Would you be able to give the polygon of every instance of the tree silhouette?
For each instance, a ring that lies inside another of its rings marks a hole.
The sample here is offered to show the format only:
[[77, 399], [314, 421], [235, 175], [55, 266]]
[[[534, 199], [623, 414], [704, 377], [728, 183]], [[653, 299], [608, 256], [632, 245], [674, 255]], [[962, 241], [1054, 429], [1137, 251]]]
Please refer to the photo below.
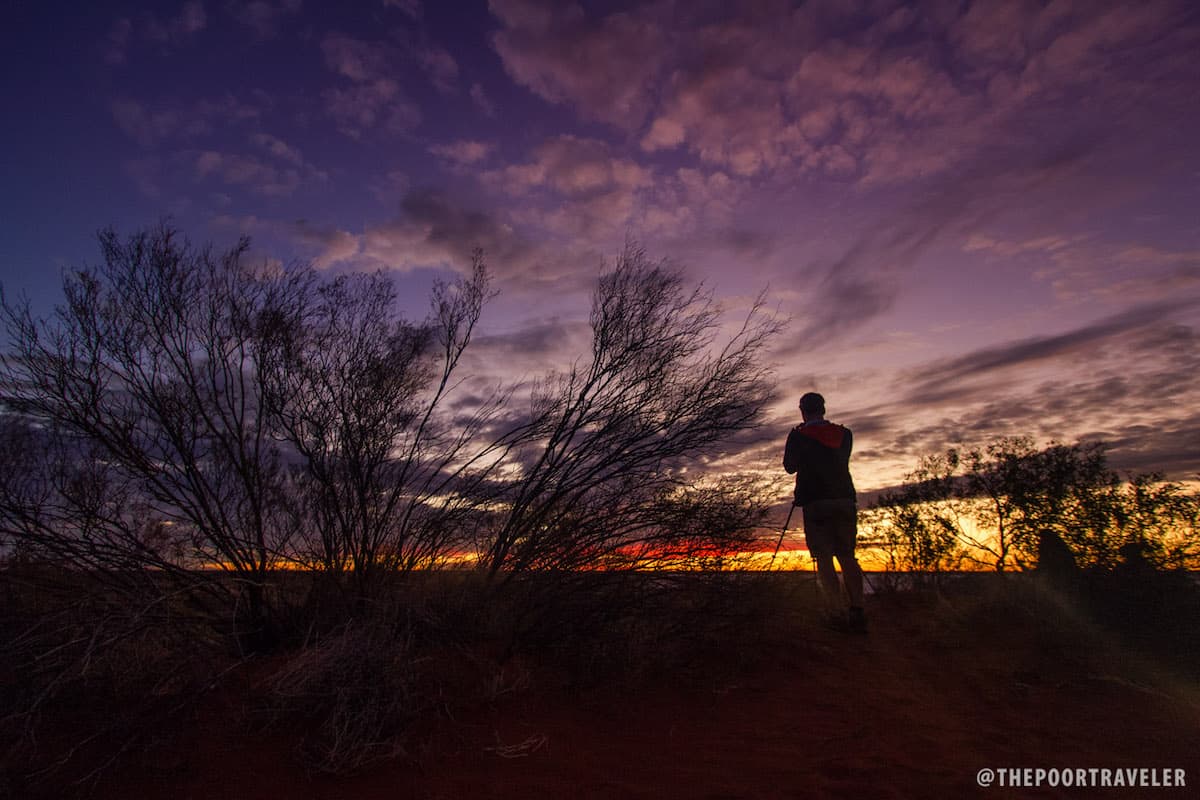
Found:
[[[746, 502], [729, 505], [735, 495], [694, 470], [730, 438], [757, 425], [771, 393], [761, 355], [781, 323], [762, 313], [761, 301], [755, 304], [741, 325], [723, 345], [716, 346], [722, 312], [703, 287], [688, 288], [681, 273], [664, 262], [653, 262], [636, 246], [627, 246], [611, 271], [602, 276], [593, 295], [591, 312], [592, 350], [589, 359], [542, 381], [533, 395], [530, 417], [503, 436], [512, 470], [499, 499], [503, 505], [480, 555], [493, 578], [536, 569], [567, 569], [589, 566], [628, 567], [655, 553], [732, 546], [743, 540], [762, 513], [761, 497], [742, 496]], [[715, 513], [722, 517], [718, 528], [710, 524]]]
[[[3, 358], [0, 379], [9, 389], [8, 406], [67, 442], [78, 459], [87, 459], [110, 485], [120, 484], [135, 493], [149, 518], [182, 525], [191, 547], [187, 566], [218, 566], [233, 573], [244, 592], [249, 620], [256, 626], [264, 619], [266, 575], [294, 532], [295, 520], [286, 490], [284, 463], [263, 401], [261, 352], [256, 345], [258, 319], [265, 308], [288, 305], [302, 294], [309, 275], [245, 264], [246, 239], [222, 254], [193, 247], [174, 230], [164, 226], [122, 240], [110, 229], [99, 236], [104, 261], [96, 268], [73, 271], [64, 278], [65, 301], [48, 320], [34, 319], [27, 305], [2, 304], [13, 352]], [[153, 562], [147, 551], [132, 546], [125, 552]], [[120, 527], [112, 516], [105, 522], [112, 530]]]
[[430, 318], [416, 325], [397, 316], [397, 297], [391, 281], [381, 274], [346, 276], [310, 286], [301, 303], [271, 309], [262, 328], [266, 404], [282, 438], [294, 449], [298, 465], [298, 501], [307, 514], [311, 537], [299, 543], [298, 554], [303, 564], [336, 573], [349, 570], [364, 593], [374, 573], [434, 566], [451, 548], [465, 544], [461, 529], [482, 499], [478, 486], [499, 458], [496, 448], [478, 444], [480, 431], [504, 402], [502, 393], [483, 400], [472, 412], [449, 422], [440, 413], [462, 355], [468, 346], [488, 293], [488, 278], [481, 253], [476, 253], [470, 278], [434, 286]]
[[1049, 537], [1062, 541], [1080, 565], [1112, 569], [1133, 549], [1158, 566], [1185, 566], [1195, 562], [1197, 551], [1197, 495], [1156, 475], [1137, 475], [1124, 482], [1108, 465], [1103, 443], [1051, 444], [1039, 450], [1028, 437], [1004, 438], [983, 447], [924, 457], [902, 487], [883, 494], [876, 507], [886, 520], [892, 545], [909, 569], [936, 569], [961, 546], [964, 557], [999, 571], [1030, 568], [1038, 562], [1039, 544]]

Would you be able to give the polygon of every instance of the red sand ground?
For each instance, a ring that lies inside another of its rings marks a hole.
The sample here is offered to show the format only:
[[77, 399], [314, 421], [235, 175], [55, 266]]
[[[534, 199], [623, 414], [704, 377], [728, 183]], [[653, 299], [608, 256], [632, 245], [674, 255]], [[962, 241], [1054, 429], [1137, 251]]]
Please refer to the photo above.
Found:
[[[220, 716], [199, 726], [207, 732], [149, 770], [117, 772], [99, 787], [101, 798], [239, 799], [324, 798], [505, 798], [718, 798], [1200, 797], [1200, 704], [1195, 686], [1127, 680], [1128, 666], [1080, 659], [1038, 648], [1037, 636], [1015, 624], [940, 626], [920, 607], [883, 603], [873, 610], [871, 635], [862, 639], [802, 624], [800, 636], [770, 644], [755, 668], [721, 679], [694, 676], [653, 687], [590, 690], [575, 693], [539, 686], [462, 717], [427, 737], [420, 758], [383, 763], [351, 777], [308, 776], [296, 766], [293, 738], [283, 731], [266, 739], [241, 733], [215, 736]], [[1188, 787], [1180, 789], [980, 789], [975, 775], [983, 767], [1162, 767], [1186, 769]], [[525, 744], [529, 754], [505, 759], [497, 750]]]

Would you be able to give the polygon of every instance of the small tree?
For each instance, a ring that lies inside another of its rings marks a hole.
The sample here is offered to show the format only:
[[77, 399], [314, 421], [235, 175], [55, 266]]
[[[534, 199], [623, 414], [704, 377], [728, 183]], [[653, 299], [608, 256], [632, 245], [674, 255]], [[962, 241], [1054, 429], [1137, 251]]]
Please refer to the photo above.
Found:
[[294, 531], [293, 507], [285, 491], [283, 460], [263, 403], [260, 350], [255, 346], [259, 316], [265, 308], [283, 306], [301, 296], [311, 275], [245, 264], [246, 239], [219, 256], [207, 248], [196, 249], [167, 226], [123, 240], [110, 230], [99, 234], [104, 260], [98, 267], [70, 272], [63, 281], [66, 301], [49, 320], [34, 319], [27, 305], [2, 304], [13, 352], [0, 362], [0, 381], [10, 389], [9, 406], [37, 424], [80, 445], [73, 455], [100, 467], [114, 481], [131, 486], [152, 518], [179, 524], [191, 540], [189, 567], [216, 566], [232, 572], [245, 592], [249, 617], [256, 626], [265, 617], [264, 590], [268, 573]]
[[196, 583], [184, 566], [188, 542], [182, 532], [154, 513], [127, 474], [106, 461], [104, 452], [94, 444], [10, 412], [0, 415], [0, 528], [12, 539], [12, 553], [18, 561], [87, 570], [91, 581], [128, 599], [158, 597], [165, 577], [184, 584]]
[[[482, 548], [482, 565], [494, 579], [537, 569], [567, 569], [593, 565], [636, 566], [630, 553], [667, 552], [687, 542], [693, 550], [701, 540], [716, 550], [743, 541], [766, 508], [760, 496], [733, 510], [722, 504], [733, 495], [713, 491], [695, 469], [726, 440], [757, 425], [770, 394], [761, 357], [780, 323], [763, 315], [758, 303], [726, 344], [715, 346], [722, 313], [704, 288], [687, 289], [682, 274], [664, 262], [652, 263], [640, 249], [630, 246], [599, 282], [591, 303], [592, 352], [588, 360], [565, 373], [550, 376], [535, 390], [530, 416], [502, 437], [510, 477], [498, 497], [502, 508]], [[721, 504], [720, 526], [701, 529], [684, 521], [702, 519], [717, 507]]]
[[949, 450], [946, 454], [923, 457], [915, 471], [907, 475], [905, 485], [880, 496], [870, 516], [877, 518], [874, 527], [893, 568], [918, 574], [929, 573], [934, 575], [957, 568], [966, 555], [959, 541], [968, 538], [963, 523], [964, 504], [960, 497], [955, 477], [960, 463], [957, 450]]
[[374, 573], [431, 566], [464, 540], [457, 528], [481, 500], [476, 484], [486, 476], [495, 459], [491, 447], [474, 448], [478, 433], [500, 406], [504, 395], [496, 394], [453, 422], [441, 418], [441, 405], [453, 387], [453, 374], [472, 336], [488, 293], [488, 278], [481, 253], [475, 253], [472, 275], [451, 285], [435, 284], [430, 318], [417, 325], [396, 314], [397, 292], [383, 274], [347, 276], [313, 286], [300, 305], [275, 307], [265, 318], [263, 341], [267, 405], [281, 435], [295, 450], [300, 464], [300, 502], [311, 518], [312, 541], [305, 542], [300, 554], [303, 564], [337, 573], [350, 569], [364, 595]]
[[1179, 483], [1164, 480], [1162, 476], [1154, 473], [1131, 476], [1125, 483], [1115, 481], [1100, 491], [1089, 494], [1073, 509], [1072, 522], [1063, 537], [1082, 564], [1107, 570], [1112, 570], [1133, 553], [1160, 569], [1194, 569], [1200, 556], [1200, 494], [1190, 493]]
[[[1026, 569], [1036, 564], [1039, 539], [1049, 534], [1064, 541], [1080, 565], [1112, 569], [1133, 549], [1155, 566], [1175, 566], [1193, 563], [1198, 550], [1196, 542], [1197, 500], [1181, 486], [1154, 475], [1138, 475], [1124, 482], [1108, 467], [1103, 443], [1052, 444], [1038, 450], [1029, 438], [1009, 438], [963, 452], [951, 448], [943, 455], [924, 457], [902, 488], [882, 495], [878, 507], [888, 523], [883, 530], [903, 562], [915, 569], [931, 569], [942, 553], [958, 554], [1002, 572], [1012, 568]], [[966, 547], [957, 551], [955, 542]]]
[[1028, 437], [1009, 437], [978, 448], [961, 451], [954, 449], [926, 463], [942, 465], [934, 480], [922, 479], [922, 469], [915, 474], [926, 489], [917, 492], [911, 499], [938, 507], [939, 524], [967, 547], [966, 557], [986, 563], [1000, 573], [1015, 567], [1024, 569], [1035, 563], [1038, 538], [1042, 531], [1052, 531], [1065, 538], [1082, 505], [1111, 483], [1113, 476], [1106, 468], [1102, 445], [1051, 445], [1039, 451]]

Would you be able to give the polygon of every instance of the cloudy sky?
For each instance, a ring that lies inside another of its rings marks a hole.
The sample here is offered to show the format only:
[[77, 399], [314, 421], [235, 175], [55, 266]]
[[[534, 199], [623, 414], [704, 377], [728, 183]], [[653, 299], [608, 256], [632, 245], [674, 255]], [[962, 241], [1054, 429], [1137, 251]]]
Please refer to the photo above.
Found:
[[464, 268], [474, 245], [485, 248], [500, 295], [488, 309], [474, 367], [521, 378], [567, 362], [585, 346], [587, 294], [603, 263], [632, 238], [709, 285], [735, 316], [761, 289], [790, 322], [774, 353], [781, 399], [763, 435], [730, 455], [729, 464], [774, 470], [800, 394], [812, 388], [826, 393], [831, 417], [855, 429], [860, 490], [893, 484], [925, 453], [1020, 432], [1044, 441], [1105, 438], [1117, 466], [1189, 477], [1200, 471], [1200, 105], [1200, 8], [1193, 2], [1017, 2], [632, 2], [211, 0], [80, 3], [14, 1], [4, 11], [0, 281], [47, 311], [57, 301], [61, 270], [96, 260], [96, 229], [136, 230], [168, 216], [196, 240], [227, 244], [247, 232], [262, 257], [309, 260], [330, 271], [391, 268], [419, 315], [432, 279]]

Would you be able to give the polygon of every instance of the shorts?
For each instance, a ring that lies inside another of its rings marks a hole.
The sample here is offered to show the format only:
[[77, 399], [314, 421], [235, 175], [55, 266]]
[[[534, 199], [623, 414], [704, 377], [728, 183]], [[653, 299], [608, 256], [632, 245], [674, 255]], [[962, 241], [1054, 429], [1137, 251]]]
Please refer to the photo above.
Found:
[[811, 556], [817, 558], [835, 556], [841, 561], [853, 560], [857, 534], [857, 510], [856, 501], [851, 498], [840, 498], [813, 501], [803, 506], [803, 516], [806, 543]]

